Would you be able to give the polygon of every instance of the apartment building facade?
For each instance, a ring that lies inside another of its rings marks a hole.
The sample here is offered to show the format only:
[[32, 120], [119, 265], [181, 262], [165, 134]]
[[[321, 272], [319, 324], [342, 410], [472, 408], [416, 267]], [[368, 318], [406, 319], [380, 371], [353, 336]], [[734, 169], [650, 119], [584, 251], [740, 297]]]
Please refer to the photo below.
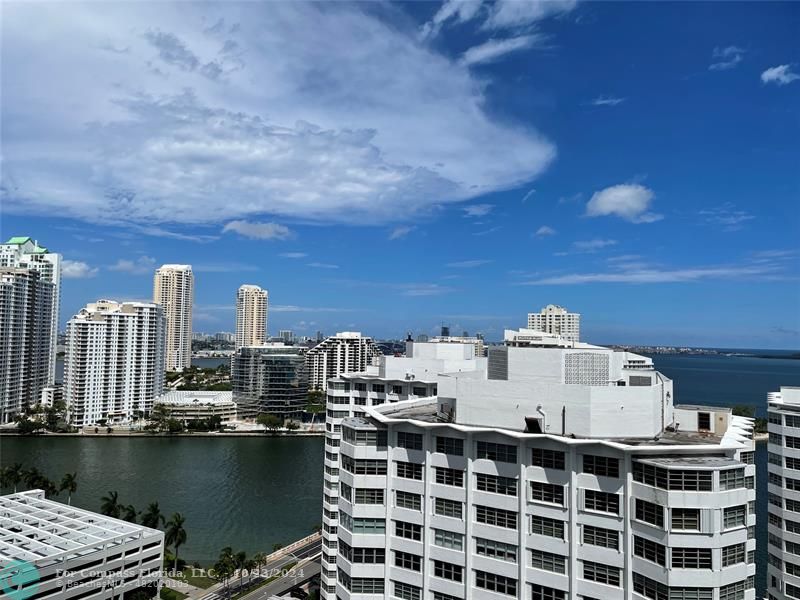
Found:
[[165, 264], [156, 271], [154, 278], [153, 302], [162, 305], [166, 319], [166, 369], [170, 371], [179, 371], [191, 367], [191, 349], [194, 288], [194, 278], [191, 265]]
[[237, 348], [245, 346], [256, 346], [264, 344], [267, 339], [268, 313], [268, 292], [259, 286], [245, 284], [237, 290], [235, 343]]
[[282, 343], [271, 343], [266, 345], [239, 348], [232, 357], [231, 368], [231, 379], [233, 395], [239, 418], [252, 418], [262, 413], [272, 414], [282, 419], [300, 419], [307, 404], [309, 386], [305, 347], [287, 346]]
[[376, 364], [381, 353], [370, 337], [363, 336], [360, 332], [340, 332], [327, 338], [322, 342], [309, 350], [307, 356], [310, 388], [317, 390], [327, 390], [327, 381], [345, 373], [362, 372], [369, 366]]
[[580, 342], [580, 321], [581, 315], [578, 313], [571, 313], [566, 308], [556, 305], [550, 304], [543, 308], [537, 313], [528, 313], [528, 319], [527, 328], [551, 334], [560, 336], [569, 341], [576, 342]]

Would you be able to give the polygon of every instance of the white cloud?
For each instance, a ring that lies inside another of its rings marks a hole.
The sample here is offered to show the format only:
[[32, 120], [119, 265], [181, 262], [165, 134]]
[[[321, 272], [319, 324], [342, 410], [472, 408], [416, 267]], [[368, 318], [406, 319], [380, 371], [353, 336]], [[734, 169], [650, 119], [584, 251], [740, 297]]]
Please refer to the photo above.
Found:
[[480, 217], [488, 215], [495, 206], [491, 204], [476, 204], [463, 207], [464, 212], [466, 217]]
[[535, 237], [544, 237], [551, 236], [556, 234], [556, 230], [549, 226], [543, 225], [537, 229], [537, 230], [534, 234]]
[[493, 262], [492, 260], [484, 259], [475, 259], [473, 260], [469, 260], [453, 262], [447, 264], [446, 266], [452, 268], [473, 268], [482, 266]]
[[427, 38], [436, 36], [444, 24], [452, 18], [458, 23], [463, 23], [472, 20], [478, 13], [482, 4], [482, 0], [445, 0], [430, 22], [425, 23], [422, 27], [421, 32], [421, 37]]
[[398, 286], [402, 289], [402, 295], [409, 296], [415, 297], [420, 296], [434, 296], [441, 295], [452, 292], [453, 288], [434, 283], [426, 284], [428, 283], [414, 283], [410, 284], [402, 284]]
[[577, 0], [497, 0], [494, 4], [484, 26], [492, 29], [524, 27], [552, 16], [558, 16], [572, 11], [577, 5]]
[[524, 195], [521, 202], [524, 204], [529, 199], [536, 193], [536, 189], [532, 188]]
[[712, 279], [748, 279], [768, 276], [774, 274], [776, 269], [772, 267], [763, 267], [755, 265], [747, 265], [737, 266], [680, 268], [674, 269], [636, 268], [629, 270], [601, 273], [588, 273], [572, 274], [556, 276], [525, 282], [521, 285], [569, 285], [593, 283], [624, 283], [635, 284], [658, 283], [684, 283]]
[[720, 227], [725, 231], [731, 232], [741, 230], [746, 222], [755, 219], [755, 216], [745, 211], [736, 209], [734, 205], [729, 202], [721, 206], [709, 209], [699, 211], [699, 215], [709, 224]]
[[624, 102], [627, 98], [621, 97], [605, 96], [601, 95], [593, 99], [590, 104], [594, 106], [616, 106]]
[[[279, 2], [202, 5], [182, 3], [14, 3], [4, 6], [2, 28], [4, 61], [2, 119], [15, 125], [3, 133], [4, 183], [1, 199], [7, 213], [58, 214], [87, 221], [146, 227], [168, 235], [176, 225], [215, 225], [238, 221], [297, 220], [362, 224], [386, 223], [426, 214], [445, 203], [460, 202], [526, 184], [542, 172], [555, 157], [555, 147], [530, 127], [498, 118], [484, 93], [485, 85], [466, 66], [418, 40], [416, 34], [389, 17], [401, 9], [386, 4], [380, 11], [360, 4]], [[41, 95], [41, 81], [48, 81], [48, 95]], [[514, 153], [496, 153], [497, 147], [514, 148]]]
[[388, 240], [394, 240], [401, 239], [405, 237], [416, 228], [413, 226], [399, 226], [394, 228], [390, 234]]
[[500, 226], [496, 226], [483, 230], [478, 231], [473, 233], [472, 235], [475, 236], [483, 236], [491, 234], [496, 232], [502, 229], [502, 227]]
[[712, 62], [708, 68], [715, 71], [728, 70], [734, 68], [742, 61], [745, 50], [735, 46], [728, 46], [726, 47], [715, 47], [712, 53]]
[[606, 188], [593, 194], [586, 206], [586, 215], [592, 217], [614, 215], [633, 223], [649, 223], [661, 220], [664, 216], [648, 211], [655, 195], [653, 191], [639, 184], [621, 184]]
[[339, 269], [339, 265], [329, 263], [317, 262], [307, 263], [307, 266], [314, 268], [327, 269]]
[[120, 259], [113, 265], [108, 267], [109, 270], [114, 271], [126, 272], [133, 274], [153, 274], [155, 269], [156, 263], [154, 258], [147, 256], [140, 256], [134, 260], [124, 259]]
[[774, 83], [780, 86], [788, 84], [796, 80], [800, 79], [800, 75], [791, 70], [791, 65], [785, 64], [770, 68], [769, 68], [762, 72], [760, 78], [763, 83]]
[[544, 39], [544, 36], [537, 34], [532, 34], [513, 38], [499, 39], [491, 39], [477, 46], [472, 47], [465, 51], [461, 59], [461, 64], [468, 66], [495, 62], [505, 55], [517, 51], [530, 48], [541, 43]]
[[308, 257], [307, 253], [301, 252], [283, 252], [285, 253], [281, 253], [278, 255], [284, 258], [295, 259], [305, 258], [307, 255]]
[[271, 305], [269, 308], [270, 312], [289, 313], [301, 312], [305, 313], [328, 312], [337, 313], [364, 312], [360, 309], [340, 308], [324, 307], [305, 307], [294, 305]]
[[97, 267], [90, 267], [86, 262], [63, 259], [61, 265], [61, 274], [64, 279], [82, 279], [91, 278], [97, 275], [98, 271]]
[[618, 243], [616, 240], [608, 239], [591, 239], [593, 240], [576, 241], [572, 244], [574, 249], [579, 252], [594, 252], [607, 247], [616, 245]]
[[223, 232], [228, 232], [232, 231], [244, 236], [252, 239], [281, 240], [288, 239], [292, 234], [288, 227], [271, 222], [250, 222], [242, 220], [228, 222], [223, 228]]

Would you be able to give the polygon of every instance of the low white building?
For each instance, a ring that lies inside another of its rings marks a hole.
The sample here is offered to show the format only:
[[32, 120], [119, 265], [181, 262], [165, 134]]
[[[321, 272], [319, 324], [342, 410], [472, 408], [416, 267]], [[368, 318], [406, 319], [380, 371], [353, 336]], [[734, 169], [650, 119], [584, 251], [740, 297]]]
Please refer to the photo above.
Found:
[[235, 420], [237, 416], [237, 406], [233, 399], [233, 391], [182, 391], [172, 391], [160, 396], [154, 400], [154, 407], [162, 406], [169, 410], [171, 417], [181, 421], [199, 420], [217, 416], [224, 422]]
[[163, 532], [45, 499], [40, 489], [0, 497], [0, 579], [4, 596], [29, 600], [116, 600], [137, 589], [146, 586], [158, 587], [160, 583], [164, 546]]

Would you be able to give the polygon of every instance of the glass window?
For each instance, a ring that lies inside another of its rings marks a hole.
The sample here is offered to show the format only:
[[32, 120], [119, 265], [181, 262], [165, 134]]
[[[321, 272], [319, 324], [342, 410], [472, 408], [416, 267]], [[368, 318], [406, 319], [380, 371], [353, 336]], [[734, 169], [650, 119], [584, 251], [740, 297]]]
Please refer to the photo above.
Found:
[[639, 536], [634, 536], [634, 555], [650, 561], [662, 566], [666, 566], [666, 546]]
[[421, 464], [398, 461], [396, 463], [396, 473], [397, 477], [418, 480], [422, 480], [422, 474], [423, 472]]
[[617, 550], [619, 549], [619, 532], [615, 530], [587, 525], [583, 525], [583, 543], [586, 544], [610, 548]]
[[436, 452], [458, 456], [464, 456], [464, 440], [459, 438], [436, 436]]
[[556, 589], [536, 584], [531, 585], [532, 592], [531, 596], [532, 600], [565, 600], [566, 596], [566, 592]]
[[451, 563], [438, 560], [434, 560], [434, 576], [458, 582], [462, 582], [463, 578], [463, 567]]
[[506, 595], [513, 596], [517, 596], [517, 580], [492, 573], [476, 570], [475, 573], [475, 587]]
[[530, 482], [531, 500], [534, 501], [560, 505], [564, 506], [564, 486], [560, 485], [534, 481]]
[[405, 508], [418, 511], [421, 510], [421, 495], [398, 490], [396, 492], [396, 506], [399, 508]]
[[435, 545], [460, 551], [463, 551], [463, 536], [462, 534], [450, 531], [438, 529], [434, 529], [434, 543]]
[[461, 502], [440, 498], [434, 498], [434, 514], [461, 519], [463, 518], [463, 503]]
[[720, 490], [728, 490], [741, 488], [745, 487], [745, 472], [744, 468], [739, 468], [735, 469], [731, 469], [722, 471], [719, 472], [720, 484]]
[[619, 460], [616, 458], [612, 458], [604, 456], [588, 455], [583, 455], [583, 472], [600, 476], [619, 478]]
[[673, 508], [671, 511], [671, 526], [672, 530], [687, 530], [700, 531], [700, 509], [684, 508]]
[[475, 538], [476, 546], [476, 554], [509, 562], [517, 563], [517, 546], [497, 541], [481, 538]]
[[531, 515], [531, 533], [560, 539], [564, 540], [565, 525], [563, 521], [561, 521], [535, 515]]
[[408, 449], [417, 450], [423, 450], [423, 435], [419, 433], [401, 431], [397, 431], [397, 446]]
[[619, 495], [617, 494], [591, 490], [584, 490], [584, 506], [585, 510], [591, 510], [614, 514], [619, 514]]
[[723, 515], [723, 527], [727, 529], [746, 525], [746, 520], [747, 510], [746, 505], [739, 505], [735, 506], [724, 508]]
[[421, 569], [421, 557], [411, 553], [399, 551], [394, 551], [395, 560], [394, 562], [395, 566], [419, 572]]
[[563, 574], [566, 572], [566, 557], [560, 555], [533, 549], [531, 552], [532, 561], [531, 566], [540, 569]]
[[442, 467], [435, 467], [435, 480], [437, 484], [440, 484], [458, 487], [463, 487], [464, 477], [464, 472], [460, 470]]
[[513, 529], [517, 529], [517, 513], [512, 511], [491, 507], [476, 505], [476, 522], [506, 528]]
[[512, 478], [478, 473], [476, 476], [476, 486], [477, 490], [482, 491], [512, 496], [517, 496], [517, 480]]
[[533, 448], [531, 465], [560, 470], [565, 470], [565, 453], [566, 452], [539, 448]]
[[746, 548], [744, 543], [739, 543], [731, 545], [722, 548], [722, 566], [724, 567], [733, 565], [739, 563], [744, 563], [746, 559]]
[[671, 564], [673, 568], [700, 569], [711, 569], [712, 563], [712, 553], [711, 549], [705, 548], [677, 548], [673, 547], [671, 551], [672, 557], [672, 562]]
[[354, 496], [354, 504], [384, 504], [384, 489], [364, 488], [356, 488]]
[[510, 445], [484, 441], [478, 441], [476, 447], [476, 459], [486, 459], [498, 462], [517, 463], [517, 447]]
[[401, 600], [421, 600], [421, 596], [422, 592], [421, 588], [405, 583], [393, 581], [394, 598], [395, 597]]
[[608, 585], [619, 587], [620, 583], [620, 569], [609, 565], [588, 561], [583, 561], [583, 577], [584, 579]]
[[636, 519], [656, 526], [662, 528], [664, 527], [664, 512], [663, 507], [637, 498], [635, 502]]
[[422, 537], [422, 527], [416, 524], [400, 521], [395, 521], [395, 536], [417, 541], [421, 541]]

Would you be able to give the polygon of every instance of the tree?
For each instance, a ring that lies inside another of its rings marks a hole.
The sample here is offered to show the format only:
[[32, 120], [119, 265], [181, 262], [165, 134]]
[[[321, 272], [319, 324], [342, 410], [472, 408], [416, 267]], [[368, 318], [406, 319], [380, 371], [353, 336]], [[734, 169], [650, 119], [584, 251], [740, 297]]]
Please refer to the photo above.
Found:
[[238, 572], [239, 580], [239, 589], [242, 585], [243, 572], [246, 567], [247, 562], [247, 557], [245, 551], [239, 551], [234, 556], [234, 563], [235, 567]]
[[741, 416], [750, 418], [754, 418], [755, 414], [755, 408], [750, 405], [735, 405], [732, 410], [732, 414], [735, 416]]
[[293, 421], [289, 421], [285, 423], [285, 427], [288, 431], [292, 432], [298, 430], [299, 426], [297, 422]]
[[134, 506], [132, 505], [128, 505], [121, 508], [122, 519], [128, 522], [136, 523], [138, 514]]
[[50, 497], [58, 495], [59, 489], [57, 485], [53, 481], [43, 476], [39, 483], [38, 487], [44, 491], [46, 497]]
[[235, 561], [233, 551], [231, 547], [226, 547], [221, 550], [217, 563], [215, 563], [214, 568], [217, 578], [221, 580], [226, 590], [226, 594], [229, 598], [230, 592], [228, 585], [228, 578], [234, 573], [235, 567], [234, 565]]
[[16, 463], [11, 466], [7, 468], [8, 485], [13, 486], [14, 493], [18, 492], [17, 491], [17, 487], [23, 480], [25, 476], [25, 471], [21, 463]]
[[45, 478], [43, 474], [39, 470], [33, 467], [23, 473], [24, 482], [28, 488], [39, 488]]
[[101, 501], [101, 507], [100, 511], [103, 515], [115, 518], [119, 518], [122, 508], [119, 502], [117, 491], [110, 491], [107, 496], [103, 497]]
[[166, 523], [165, 544], [174, 548], [174, 570], [177, 571], [178, 567], [178, 555], [179, 547], [185, 543], [187, 538], [187, 534], [184, 528], [185, 518], [179, 513], [174, 513], [170, 520]]
[[165, 522], [165, 517], [161, 514], [158, 502], [154, 502], [149, 504], [146, 510], [141, 516], [141, 525], [154, 529], [158, 529], [160, 525], [163, 526]]
[[256, 420], [257, 424], [264, 426], [267, 431], [275, 432], [280, 428], [282, 424], [282, 420], [274, 414], [267, 413], [263, 413], [258, 415]]
[[66, 491], [68, 494], [68, 505], [71, 505], [71, 495], [76, 492], [77, 488], [77, 473], [66, 473], [63, 477], [59, 487], [59, 491]]

